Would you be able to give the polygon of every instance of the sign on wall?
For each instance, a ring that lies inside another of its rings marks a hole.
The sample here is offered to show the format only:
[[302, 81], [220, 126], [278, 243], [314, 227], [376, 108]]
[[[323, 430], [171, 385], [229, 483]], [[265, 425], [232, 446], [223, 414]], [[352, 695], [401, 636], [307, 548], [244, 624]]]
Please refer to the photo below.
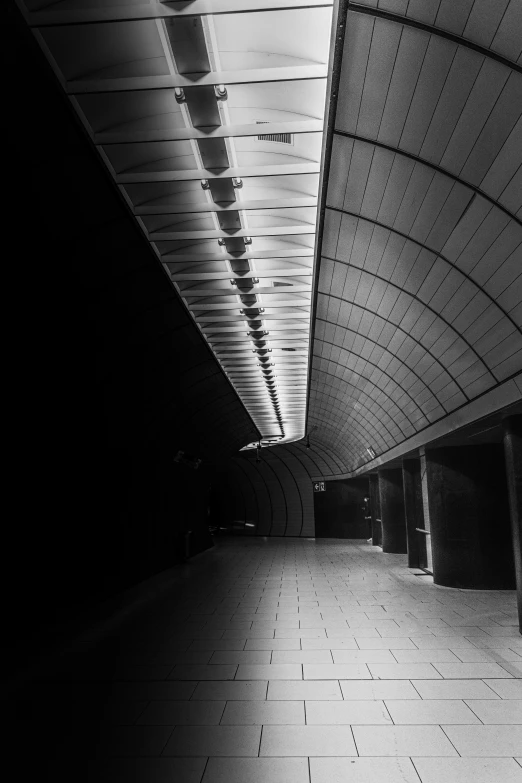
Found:
[[324, 481], [320, 481], [318, 482], [314, 482], [313, 485], [314, 492], [320, 492], [325, 491], [326, 487], [325, 488], [325, 483]]

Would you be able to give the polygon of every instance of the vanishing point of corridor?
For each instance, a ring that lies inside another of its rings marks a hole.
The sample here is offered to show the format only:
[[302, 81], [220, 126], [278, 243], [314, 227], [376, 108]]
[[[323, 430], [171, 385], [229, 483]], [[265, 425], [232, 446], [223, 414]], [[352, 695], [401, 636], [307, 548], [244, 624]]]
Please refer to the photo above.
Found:
[[[466, 591], [435, 586], [429, 574], [406, 566], [406, 556], [385, 554], [361, 540], [224, 539], [189, 565], [179, 566], [180, 587], [154, 616], [146, 616], [121, 641], [120, 656], [105, 694], [103, 728], [89, 767], [91, 781], [132, 781], [152, 783], [295, 783], [520, 783], [522, 776], [522, 641], [518, 630], [515, 591]], [[95, 685], [83, 685], [86, 694]]]

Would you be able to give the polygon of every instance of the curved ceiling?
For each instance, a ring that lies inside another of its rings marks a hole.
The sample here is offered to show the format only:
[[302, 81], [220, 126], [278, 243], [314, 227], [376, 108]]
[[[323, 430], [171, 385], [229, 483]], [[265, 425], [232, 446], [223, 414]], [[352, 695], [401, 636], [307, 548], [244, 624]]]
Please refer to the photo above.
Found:
[[287, 442], [304, 436], [314, 248], [333, 0], [197, 0], [165, 3], [137, 0], [69, 0], [18, 0], [19, 5], [127, 204], [266, 442]]
[[522, 3], [518, 0], [431, 0], [365, 0], [359, 3], [344, 3], [339, 19], [345, 42], [336, 56], [338, 73], [337, 104], [329, 132], [330, 157], [327, 167], [316, 296], [308, 426], [316, 428], [313, 441], [336, 458], [346, 473], [368, 465], [395, 447], [517, 376], [522, 368], [522, 56]]

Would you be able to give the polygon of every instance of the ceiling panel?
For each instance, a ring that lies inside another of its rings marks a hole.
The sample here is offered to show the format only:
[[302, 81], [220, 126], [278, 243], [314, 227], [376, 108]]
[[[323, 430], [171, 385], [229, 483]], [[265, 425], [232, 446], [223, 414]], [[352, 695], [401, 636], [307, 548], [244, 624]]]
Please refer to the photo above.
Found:
[[330, 44], [333, 0], [196, 0], [191, 3], [83, 0], [52, 3], [19, 0], [19, 6], [127, 204], [162, 265], [267, 443], [288, 442], [302, 437], [305, 431], [306, 391], [317, 207]]

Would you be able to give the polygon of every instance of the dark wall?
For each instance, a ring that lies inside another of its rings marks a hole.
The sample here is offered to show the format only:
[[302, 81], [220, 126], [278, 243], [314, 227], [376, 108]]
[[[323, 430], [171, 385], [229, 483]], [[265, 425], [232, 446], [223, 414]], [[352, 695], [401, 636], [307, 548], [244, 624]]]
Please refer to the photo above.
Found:
[[13, 439], [5, 445], [11, 471], [7, 481], [15, 496], [3, 541], [3, 575], [11, 600], [8, 609], [14, 637], [22, 641], [29, 634], [41, 640], [43, 630], [58, 621], [67, 624], [80, 608], [114, 594], [180, 561], [184, 530], [192, 528], [192, 553], [212, 545], [208, 532], [205, 466], [196, 471], [172, 461], [179, 449], [211, 463], [226, 457], [259, 435], [110, 179], [17, 10], [8, 4], [1, 33], [6, 82], [3, 102], [10, 121], [2, 124], [5, 163], [2, 189], [10, 204], [3, 215], [4, 271], [13, 277], [5, 286], [4, 305], [12, 304], [9, 339], [3, 358], [9, 404], [3, 407], [7, 425], [13, 425]]
[[379, 493], [380, 512], [382, 525], [382, 548], [384, 553], [393, 553], [398, 554], [407, 552], [406, 522], [405, 515], [402, 469], [382, 469], [378, 471]]
[[316, 538], [323, 538], [330, 537], [334, 538], [367, 539], [371, 534], [370, 524], [365, 518], [365, 507], [364, 498], [369, 496], [369, 484], [367, 478], [326, 481], [326, 491], [314, 493], [314, 503], [316, 526]]
[[222, 462], [212, 472], [211, 517], [213, 525], [225, 527], [239, 534], [270, 536], [314, 536], [314, 506], [311, 476], [318, 471], [307, 451], [300, 449], [299, 443], [262, 449], [259, 463], [254, 450], [245, 451], [241, 455]]
[[426, 450], [426, 464], [433, 561], [434, 580], [436, 584], [452, 587], [483, 589], [513, 589], [515, 585], [514, 563], [503, 447], [499, 444]]

